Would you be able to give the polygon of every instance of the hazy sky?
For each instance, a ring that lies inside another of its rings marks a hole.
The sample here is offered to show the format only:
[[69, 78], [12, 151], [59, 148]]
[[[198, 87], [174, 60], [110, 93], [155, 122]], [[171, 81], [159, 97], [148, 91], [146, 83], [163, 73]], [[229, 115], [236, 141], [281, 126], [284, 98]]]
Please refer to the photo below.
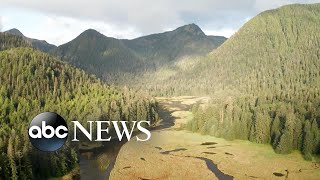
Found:
[[4, 0], [0, 0], [0, 31], [4, 31], [13, 28], [18, 28], [25, 35], [29, 37], [46, 40], [51, 43], [58, 45], [65, 43], [73, 39], [83, 31], [90, 28], [95, 29], [107, 36], [119, 38], [134, 38], [143, 35], [171, 30], [183, 25], [193, 23], [197, 24], [207, 35], [221, 35], [229, 37], [251, 18], [257, 14], [265, 10], [279, 7], [283, 5], [295, 3], [315, 3], [320, 2], [320, 0], [89, 0]]

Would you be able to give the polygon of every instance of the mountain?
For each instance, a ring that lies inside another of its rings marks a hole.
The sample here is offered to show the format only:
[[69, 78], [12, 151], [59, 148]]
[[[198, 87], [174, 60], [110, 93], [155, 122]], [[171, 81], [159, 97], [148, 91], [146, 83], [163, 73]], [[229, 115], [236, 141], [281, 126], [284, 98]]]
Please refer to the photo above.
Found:
[[31, 44], [24, 40], [21, 36], [17, 36], [12, 34], [6, 33], [1, 33], [0, 31], [0, 51], [3, 50], [4, 50], [17, 47], [31, 47]]
[[58, 47], [51, 52], [51, 53], [72, 64], [98, 76], [107, 81], [113, 83], [118, 83], [121, 81], [127, 81], [129, 77], [141, 77], [146, 71], [154, 71], [163, 66], [169, 66], [180, 58], [184, 56], [205, 54], [216, 48], [223, 43], [226, 38], [222, 37], [206, 36], [198, 26], [194, 24], [190, 24], [168, 32], [150, 35], [131, 40], [118, 39], [107, 37], [96, 31], [91, 29], [85, 31], [73, 40], [65, 44]]
[[33, 47], [40, 50], [44, 52], [48, 52], [53, 49], [57, 47], [56, 46], [48, 43], [46, 42], [47, 41], [34, 39], [24, 36], [18, 29], [15, 28], [11, 29], [7, 31], [4, 32], [7, 33], [18, 36], [22, 37], [22, 38], [31, 43]]
[[4, 31], [7, 33], [18, 36], [23, 37], [25, 36], [18, 30], [19, 29], [14, 28], [12, 29], [11, 29], [7, 31]]
[[22, 37], [6, 33], [0, 33], [0, 125], [0, 179], [46, 179], [54, 177], [60, 177], [68, 173], [75, 168], [79, 166], [76, 152], [78, 144], [73, 144], [68, 141], [60, 150], [54, 153], [45, 153], [33, 148], [29, 141], [28, 128], [30, 121], [38, 114], [42, 112], [56, 112], [62, 116], [70, 124], [71, 121], [76, 120], [83, 124], [87, 124], [87, 120], [104, 120], [117, 121], [121, 120], [130, 121], [150, 120], [152, 123], [156, 121], [157, 113], [155, 101], [147, 94], [140, 91], [130, 90], [128, 88], [120, 89], [113, 86], [108, 86], [103, 83], [94, 76], [72, 66], [48, 54], [32, 48]]
[[[167, 80], [171, 85], [168, 84], [168, 89], [174, 88], [177, 94], [186, 93], [190, 93], [190, 86], [197, 87], [193, 93], [212, 94], [220, 91], [224, 89], [232, 89], [241, 92], [256, 91], [256, 86], [261, 90], [265, 88], [269, 89], [272, 83], [283, 91], [292, 91], [292, 88], [313, 87], [319, 85], [317, 79], [320, 53], [319, 55], [319, 49], [320, 43], [318, 30], [320, 30], [319, 22], [319, 4], [313, 4], [311, 5], [289, 5], [278, 9], [266, 11], [253, 18], [242, 27], [231, 37], [218, 48], [202, 58], [191, 70], [180, 73]], [[181, 85], [181, 87], [176, 86], [177, 81], [186, 81], [187, 86]], [[166, 91], [165, 87], [161, 92]]]
[[203, 55], [215, 49], [221, 45], [227, 38], [216, 36], [206, 36], [202, 30], [198, 26], [194, 24], [190, 24], [178, 28], [172, 31], [156, 34], [149, 35], [135, 39], [125, 41], [128, 46], [136, 52], [142, 57], [157, 64], [161, 64], [165, 63], [169, 61], [174, 61], [183, 56], [194, 55]]
[[211, 105], [206, 108], [194, 108], [195, 119], [188, 126], [190, 130], [223, 137], [230, 139], [240, 138], [260, 143], [270, 143], [277, 153], [289, 153], [296, 149], [301, 150], [308, 160], [312, 159], [312, 154], [320, 154], [320, 144], [320, 51], [320, 4], [303, 5], [295, 4], [264, 12], [255, 17], [248, 22], [234, 35], [221, 46], [200, 61], [192, 70], [180, 73], [168, 79], [164, 82], [156, 82], [160, 84], [168, 83], [162, 89], [158, 87], [158, 92], [179, 93], [208, 94], [212, 96]]
[[134, 72], [143, 68], [144, 63], [133, 50], [129, 49], [122, 41], [117, 39], [105, 36], [93, 29], [90, 29], [85, 31], [73, 40], [65, 44], [64, 44], [53, 50], [53, 54], [59, 57], [63, 60], [75, 66], [83, 69], [90, 73], [95, 74], [99, 77], [103, 77], [107, 78], [115, 73], [117, 74], [123, 72]]

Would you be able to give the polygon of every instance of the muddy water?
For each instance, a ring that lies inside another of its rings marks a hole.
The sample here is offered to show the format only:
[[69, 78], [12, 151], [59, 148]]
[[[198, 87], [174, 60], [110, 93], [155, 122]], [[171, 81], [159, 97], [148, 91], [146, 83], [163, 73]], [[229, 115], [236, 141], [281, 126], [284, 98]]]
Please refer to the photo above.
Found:
[[[220, 180], [232, 180], [235, 178], [232, 176], [224, 173], [218, 169], [217, 164], [216, 164], [210, 159], [204, 157], [190, 156], [180, 156], [181, 157], [194, 158], [202, 160], [206, 163], [208, 169]], [[160, 153], [160, 154], [176, 156], [178, 156], [180, 155], [177, 155], [169, 154], [173, 152], [185, 151], [188, 149], [183, 148], [179, 148], [177, 149], [161, 152]], [[205, 154], [215, 154], [217, 153], [209, 152], [202, 152]], [[205, 143], [201, 144], [202, 145]], [[215, 144], [217, 144], [216, 142]]]
[[100, 170], [97, 165], [95, 159], [87, 159], [86, 157], [82, 156], [80, 156], [80, 164], [79, 162], [80, 168], [80, 179], [83, 180], [87, 180], [96, 179], [98, 180], [103, 179], [107, 179], [107, 172], [105, 171], [100, 171]]
[[[109, 179], [110, 175], [111, 172], [114, 166], [116, 159], [121, 147], [125, 142], [113, 141], [109, 142], [106, 142], [101, 145], [103, 146], [98, 147], [88, 150], [82, 150], [80, 149], [79, 157], [80, 175], [80, 179], [83, 180], [104, 180]], [[108, 159], [106, 159], [106, 163], [109, 162], [109, 164], [106, 170], [101, 170], [98, 163], [97, 159], [99, 155], [103, 155], [101, 154], [107, 155]]]

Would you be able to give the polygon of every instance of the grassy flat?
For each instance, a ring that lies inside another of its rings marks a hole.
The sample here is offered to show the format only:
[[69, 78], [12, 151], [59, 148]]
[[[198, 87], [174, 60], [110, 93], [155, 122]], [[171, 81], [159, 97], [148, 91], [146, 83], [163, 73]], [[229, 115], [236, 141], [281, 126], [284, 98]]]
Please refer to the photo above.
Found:
[[[223, 139], [177, 129], [176, 123], [174, 126], [153, 131], [151, 140], [144, 142], [131, 141], [125, 144], [121, 149], [117, 158], [115, 166], [111, 173], [111, 179], [199, 179], [217, 179], [216, 174], [209, 169], [210, 164], [206, 163], [202, 158], [212, 161], [223, 174], [232, 176], [236, 179], [285, 179], [286, 175], [290, 179], [319, 179], [320, 175], [320, 165], [313, 162], [305, 161], [300, 153], [296, 152], [286, 155], [276, 154], [270, 145], [262, 145], [240, 140], [228, 141]], [[173, 98], [164, 98], [158, 99], [163, 110], [169, 112], [175, 121], [180, 122], [186, 122], [185, 118], [189, 116], [191, 112], [181, 109], [185, 105], [190, 105], [199, 101], [206, 102], [206, 98], [186, 97], [177, 97]]]

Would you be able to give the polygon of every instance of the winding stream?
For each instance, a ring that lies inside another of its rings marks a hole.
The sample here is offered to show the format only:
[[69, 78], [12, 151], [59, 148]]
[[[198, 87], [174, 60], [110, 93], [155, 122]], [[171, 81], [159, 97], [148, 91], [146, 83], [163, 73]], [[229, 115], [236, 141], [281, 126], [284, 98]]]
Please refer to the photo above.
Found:
[[[94, 179], [97, 180], [104, 179], [102, 180], [109, 179], [111, 172], [116, 162], [116, 159], [121, 148], [126, 142], [110, 141], [112, 142], [105, 142], [102, 146], [98, 147], [88, 150], [80, 150], [79, 156], [80, 166], [80, 178], [83, 180], [90, 180]], [[195, 158], [204, 161], [206, 164], [208, 169], [219, 179], [228, 180], [233, 179], [233, 176], [226, 174], [219, 170], [217, 166], [213, 161], [209, 159], [204, 157], [192, 156], [181, 156], [188, 158]], [[173, 127], [175, 124], [175, 117], [171, 116], [172, 111], [163, 110], [158, 113], [163, 119], [154, 130], [164, 129]], [[110, 162], [108, 166], [104, 171], [100, 170], [99, 166], [97, 162], [97, 157], [102, 154], [106, 155], [108, 158], [106, 161]], [[169, 105], [188, 111], [191, 107], [191, 105], [185, 105], [178, 101], [174, 101], [174, 103]], [[175, 150], [163, 151], [159, 153], [166, 155], [174, 155], [170, 153], [181, 151], [185, 151], [188, 150], [184, 148], [174, 149]], [[215, 145], [216, 143], [211, 142], [207, 142], [200, 145]], [[160, 147], [154, 147], [160, 151], [163, 149]], [[209, 152], [205, 152], [205, 154], [214, 154]], [[130, 168], [129, 166], [124, 168]]]
[[233, 178], [233, 176], [231, 176], [222, 172], [223, 171], [220, 171], [215, 163], [213, 163], [213, 161], [207, 158], [201, 157], [196, 157], [194, 158], [200, 159], [206, 162], [207, 167], [210, 171], [214, 173], [216, 177], [220, 180], [220, 179], [223, 180], [232, 180]]

